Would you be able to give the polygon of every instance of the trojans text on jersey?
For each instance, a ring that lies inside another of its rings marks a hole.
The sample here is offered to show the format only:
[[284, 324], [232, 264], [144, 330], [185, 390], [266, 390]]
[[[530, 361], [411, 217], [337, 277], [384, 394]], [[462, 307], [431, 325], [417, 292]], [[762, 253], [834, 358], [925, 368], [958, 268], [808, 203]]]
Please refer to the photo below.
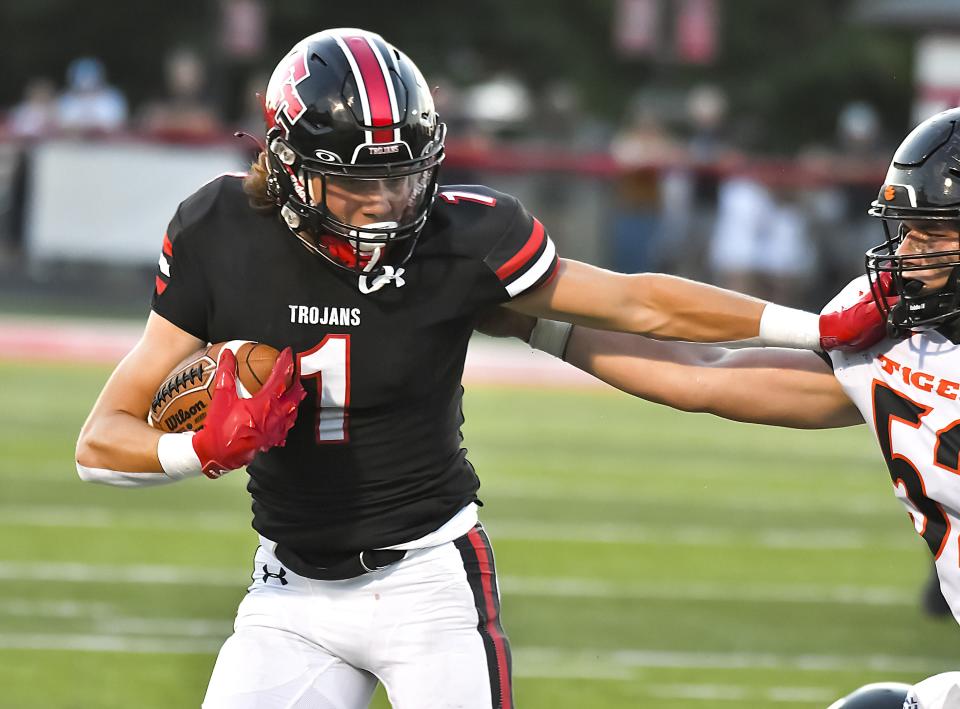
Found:
[[288, 305], [291, 323], [298, 324], [352, 326], [359, 326], [361, 319], [360, 307], [326, 307], [299, 305]]

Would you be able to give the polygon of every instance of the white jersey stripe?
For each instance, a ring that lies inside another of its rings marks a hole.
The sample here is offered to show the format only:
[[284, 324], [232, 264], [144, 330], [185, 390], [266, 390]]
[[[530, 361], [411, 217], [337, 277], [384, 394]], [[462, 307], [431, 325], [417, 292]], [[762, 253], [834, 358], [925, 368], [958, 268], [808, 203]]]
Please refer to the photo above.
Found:
[[161, 273], [168, 278], [172, 277], [169, 264], [164, 254], [161, 253], [158, 264]]
[[[376, 43], [372, 37], [365, 37], [372, 50], [377, 60], [383, 74], [389, 97], [391, 108], [392, 123], [398, 123], [400, 120], [399, 109], [394, 86], [390, 72], [380, 51]], [[395, 143], [400, 141], [400, 133], [399, 129], [393, 129]]]
[[520, 277], [505, 287], [511, 297], [515, 297], [530, 287], [547, 274], [553, 263], [556, 252], [554, 244], [548, 235], [547, 238], [546, 248], [540, 258]]
[[[362, 109], [364, 121], [364, 125], [372, 125], [371, 111], [368, 99], [366, 87], [363, 80], [362, 74], [354, 56], [346, 44], [341, 36], [334, 34], [333, 36], [338, 45], [344, 53], [350, 66], [356, 81]], [[365, 133], [365, 143], [373, 143], [373, 131], [367, 130]]]

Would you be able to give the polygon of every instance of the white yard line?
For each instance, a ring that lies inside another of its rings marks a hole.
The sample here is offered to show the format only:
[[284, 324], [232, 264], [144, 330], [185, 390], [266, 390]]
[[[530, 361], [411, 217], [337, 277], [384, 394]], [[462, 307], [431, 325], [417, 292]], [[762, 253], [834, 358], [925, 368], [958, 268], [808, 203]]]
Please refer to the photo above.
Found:
[[233, 569], [163, 565], [105, 565], [76, 562], [12, 562], [0, 561], [0, 580], [21, 581], [43, 581], [89, 583], [117, 583], [186, 585], [212, 587], [234, 587], [245, 585], [252, 572], [239, 569]]
[[117, 613], [116, 607], [109, 603], [68, 600], [38, 600], [19, 598], [0, 599], [0, 616], [70, 619], [90, 619], [115, 617]]
[[[514, 647], [513, 652], [517, 677], [539, 678], [598, 679], [636, 681], [635, 671], [653, 669], [714, 670], [759, 669], [826, 672], [907, 672], [925, 676], [946, 669], [948, 665], [943, 658], [884, 655], [860, 657], [836, 655], [796, 655], [765, 653], [670, 652], [652, 649], [580, 650], [552, 647]], [[55, 650], [171, 654], [214, 654], [226, 636], [225, 632], [210, 637], [140, 637], [103, 633], [0, 633], [0, 650]], [[711, 699], [760, 697], [772, 701], [793, 702], [830, 701], [826, 688], [810, 687], [778, 687], [762, 689], [731, 685], [684, 683], [680, 684], [650, 684], [650, 691], [654, 696], [707, 700]]]
[[153, 653], [160, 654], [207, 654], [216, 653], [223, 641], [222, 639], [170, 638], [142, 638], [113, 635], [76, 634], [0, 633], [0, 649], [11, 650], [51, 650], [91, 652]]
[[917, 673], [924, 676], [951, 668], [950, 658], [942, 657], [901, 656], [880, 654], [863, 656], [745, 652], [698, 652], [666, 651], [655, 649], [626, 649], [610, 650], [590, 649], [574, 650], [551, 647], [536, 647], [528, 646], [515, 651], [518, 659], [536, 665], [573, 660], [583, 661], [592, 660], [602, 665], [607, 664], [628, 668], [647, 669], [657, 668], [668, 669], [756, 670], [761, 669], [812, 672], [858, 672], [866, 670], [877, 672]]
[[[487, 479], [483, 484], [489, 488], [491, 497], [524, 500], [586, 501], [601, 504], [623, 504], [633, 502], [675, 504], [679, 501], [677, 496], [652, 495], [640, 485], [628, 487], [613, 492], [605, 485], [581, 486], [544, 479], [534, 482], [503, 479]], [[715, 509], [735, 510], [748, 514], [754, 512], [807, 512], [817, 510], [825, 513], [835, 511], [859, 517], [877, 517], [894, 518], [903, 511], [892, 496], [887, 499], [859, 499], [840, 496], [829, 499], [823, 496], [817, 499], [779, 494], [775, 496], [747, 499], [743, 496], [730, 496], [719, 488], [708, 504]], [[883, 469], [881, 461], [877, 457], [877, 484], [889, 483], [889, 478]], [[480, 491], [481, 498], [487, 492], [483, 486]]]
[[780, 687], [760, 688], [748, 686], [727, 684], [702, 684], [687, 683], [683, 684], [650, 684], [644, 686], [645, 692], [655, 697], [666, 699], [682, 699], [698, 701], [743, 701], [758, 700], [775, 703], [828, 704], [837, 698], [831, 689], [823, 687]]
[[[650, 584], [626, 583], [580, 578], [542, 577], [505, 575], [500, 580], [505, 595], [547, 598], [704, 601], [709, 602], [750, 602], [892, 606], [912, 606], [916, 600], [912, 592], [886, 587], [821, 586], [792, 584], [755, 586], [692, 583]], [[75, 562], [0, 562], [0, 580], [117, 584], [121, 583], [179, 585], [240, 588], [247, 586], [251, 570], [164, 565], [106, 565]], [[43, 604], [32, 609], [26, 598], [0, 602], [0, 615], [45, 615]]]
[[[707, 546], [733, 546], [784, 549], [861, 549], [865, 548], [912, 549], [919, 544], [906, 527], [882, 536], [848, 528], [792, 529], [755, 527], [748, 532], [739, 532], [723, 527], [699, 526], [680, 526], [673, 528], [625, 523], [533, 522], [491, 517], [484, 521], [493, 539], [540, 542], [555, 541], [599, 544]], [[205, 531], [238, 532], [245, 530], [249, 522], [246, 512], [227, 513], [205, 512], [187, 513], [172, 511], [146, 510], [129, 512], [106, 508], [33, 505], [35, 506], [0, 506], [0, 526], [106, 529], [164, 529], [182, 531]]]
[[791, 585], [729, 585], [697, 583], [687, 584], [649, 584], [621, 583], [589, 579], [516, 576], [501, 576], [501, 587], [506, 595], [565, 598], [686, 601], [749, 603], [786, 603], [891, 606], [913, 607], [916, 603], [916, 594], [912, 591], [886, 587]]

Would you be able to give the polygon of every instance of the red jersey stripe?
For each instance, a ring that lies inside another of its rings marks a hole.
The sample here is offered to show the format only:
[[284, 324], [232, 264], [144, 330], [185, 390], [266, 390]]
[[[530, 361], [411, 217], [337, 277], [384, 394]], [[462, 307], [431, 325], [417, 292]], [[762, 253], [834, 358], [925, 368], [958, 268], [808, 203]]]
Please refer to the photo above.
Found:
[[560, 264], [559, 259], [555, 264], [549, 276], [543, 283], [541, 287], [545, 286], [552, 282], [558, 274]]
[[[366, 90], [371, 117], [371, 125], [376, 126], [387, 126], [394, 123], [392, 108], [385, 76], [379, 62], [367, 40], [362, 37], [350, 36], [343, 39], [353, 55], [360, 70], [362, 80]], [[393, 130], [379, 130], [374, 132], [374, 143], [393, 142]]]
[[155, 287], [157, 295], [162, 295], [168, 285], [158, 276], [156, 276], [155, 281]]
[[169, 238], [167, 233], [165, 233], [163, 239], [162, 250], [165, 255], [172, 258], [172, 244]]
[[500, 690], [501, 694], [499, 706], [503, 709], [511, 709], [511, 689], [504, 640], [499, 627], [498, 613], [494, 600], [494, 591], [491, 583], [492, 571], [486, 545], [478, 530], [474, 527], [467, 536], [477, 556], [487, 620], [485, 629], [493, 641], [500, 681]]
[[525, 245], [511, 258], [499, 268], [496, 271], [496, 275], [502, 281], [509, 277], [526, 265], [539, 250], [545, 239], [545, 232], [541, 223], [535, 218], [532, 232]]

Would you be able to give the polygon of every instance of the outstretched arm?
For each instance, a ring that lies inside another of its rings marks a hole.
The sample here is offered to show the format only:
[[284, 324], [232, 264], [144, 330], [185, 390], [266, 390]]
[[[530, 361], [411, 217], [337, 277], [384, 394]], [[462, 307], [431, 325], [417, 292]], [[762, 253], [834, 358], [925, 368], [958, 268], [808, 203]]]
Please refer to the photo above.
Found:
[[731, 291], [665, 274], [620, 274], [570, 260], [561, 260], [553, 282], [505, 304], [510, 309], [532, 316], [565, 321], [598, 329], [647, 335], [662, 340], [680, 340], [711, 343], [750, 340], [760, 345], [808, 349], [865, 348], [882, 338], [885, 333], [883, 318], [869, 294], [852, 308], [825, 316], [782, 307]]
[[715, 342], [749, 339], [758, 336], [760, 319], [766, 302], [748, 296], [670, 275], [649, 273], [621, 274], [575, 261], [561, 259], [557, 275], [551, 283], [531, 293], [506, 304], [509, 308], [537, 317], [562, 320], [600, 329], [645, 334], [661, 339]]
[[574, 327], [567, 345], [565, 359], [571, 364], [632, 395], [686, 411], [703, 412], [734, 420], [796, 428], [832, 428], [863, 423], [860, 413], [848, 398], [825, 362], [814, 352], [774, 348], [727, 349], [715, 346], [655, 341], [643, 337]]

